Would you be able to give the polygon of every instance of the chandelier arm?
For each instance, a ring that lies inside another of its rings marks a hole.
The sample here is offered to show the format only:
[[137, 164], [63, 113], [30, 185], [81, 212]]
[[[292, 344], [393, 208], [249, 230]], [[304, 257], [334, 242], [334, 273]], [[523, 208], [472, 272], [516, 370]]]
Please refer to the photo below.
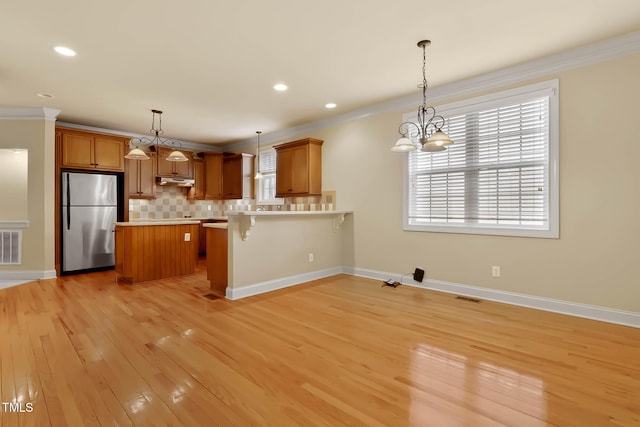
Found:
[[407, 121], [409, 122], [404, 122], [399, 125], [398, 130], [398, 131], [402, 137], [407, 137], [409, 130], [410, 125], [414, 126], [417, 130], [417, 134], [411, 135], [413, 137], [419, 137], [422, 131], [422, 130], [416, 123]]

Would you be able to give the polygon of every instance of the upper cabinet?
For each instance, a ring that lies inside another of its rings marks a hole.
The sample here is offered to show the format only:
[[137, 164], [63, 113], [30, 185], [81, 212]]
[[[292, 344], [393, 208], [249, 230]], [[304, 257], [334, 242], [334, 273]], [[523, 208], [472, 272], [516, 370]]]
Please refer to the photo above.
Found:
[[136, 160], [126, 159], [127, 165], [128, 175], [127, 179], [128, 183], [129, 198], [150, 199], [155, 198], [156, 185], [155, 181], [156, 171], [156, 166], [155, 153], [147, 153], [152, 158], [148, 160]]
[[321, 195], [322, 189], [322, 147], [323, 141], [311, 138], [307, 138], [275, 146], [276, 154], [276, 197], [304, 196], [313, 195]]
[[249, 199], [253, 198], [254, 192], [254, 181], [253, 177], [254, 165], [254, 155], [242, 153], [242, 154], [225, 155], [223, 159], [223, 189], [224, 199]]
[[193, 165], [192, 152], [180, 150], [188, 159], [188, 161], [184, 162], [167, 161], [167, 156], [175, 149], [164, 147], [158, 147], [157, 152], [157, 176], [164, 177], [186, 178], [190, 179], [193, 178]]
[[195, 184], [190, 188], [188, 192], [187, 197], [189, 199], [201, 200], [205, 198], [205, 181], [204, 158], [194, 158], [193, 163], [193, 168]]
[[204, 153], [204, 165], [205, 183], [204, 187], [205, 195], [205, 199], [209, 199], [218, 200], [223, 199], [223, 153]]
[[90, 169], [110, 171], [124, 171], [124, 151], [128, 138], [84, 131], [75, 130], [63, 128], [57, 128], [61, 135], [61, 150], [60, 165], [64, 168]]

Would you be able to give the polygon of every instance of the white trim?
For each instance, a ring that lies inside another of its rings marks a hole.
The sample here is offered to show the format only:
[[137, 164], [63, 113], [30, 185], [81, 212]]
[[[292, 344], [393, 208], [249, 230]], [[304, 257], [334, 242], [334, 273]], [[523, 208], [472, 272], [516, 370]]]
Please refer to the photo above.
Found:
[[[549, 102], [549, 154], [548, 163], [549, 193], [547, 202], [548, 216], [548, 227], [540, 227], [517, 225], [485, 225], [463, 223], [459, 224], [439, 223], [431, 223], [422, 225], [414, 224], [409, 224], [408, 212], [409, 188], [409, 154], [404, 152], [403, 161], [403, 224], [402, 229], [406, 231], [490, 235], [516, 237], [551, 238], [559, 238], [559, 190], [560, 186], [558, 169], [559, 161], [559, 125], [560, 121], [559, 112], [559, 79], [545, 81], [451, 103], [440, 105], [437, 112], [447, 117], [465, 114], [482, 109], [488, 109], [503, 105], [506, 101], [515, 103], [522, 102], [538, 97], [548, 96]], [[412, 112], [403, 114], [402, 122], [415, 121], [416, 113]]]
[[[431, 104], [437, 105], [438, 101], [466, 96], [534, 79], [546, 77], [552, 74], [633, 54], [640, 53], [640, 32], [636, 32], [627, 35], [571, 50], [486, 74], [437, 87], [429, 87], [429, 99]], [[302, 134], [377, 115], [400, 111], [404, 111], [415, 108], [422, 102], [421, 95], [417, 90], [416, 93], [348, 112], [325, 119], [270, 133], [261, 135], [261, 142], [265, 144], [277, 142]], [[224, 147], [229, 151], [240, 151], [255, 144], [255, 137], [238, 142]]]
[[236, 288], [226, 287], [226, 299], [235, 300], [260, 294], [288, 287], [331, 276], [339, 274], [343, 272], [343, 267], [340, 266], [296, 275], [267, 281], [251, 285]]
[[0, 108], [0, 120], [28, 120], [41, 119], [55, 121], [61, 110], [42, 107], [37, 107], [33, 108]]
[[[546, 311], [622, 325], [640, 328], [640, 313], [553, 299], [542, 297], [484, 288], [437, 280], [429, 279], [421, 283], [413, 280], [409, 277], [405, 277], [401, 282], [405, 285], [434, 290], [448, 293], [468, 296]], [[359, 268], [343, 267], [344, 273], [377, 280], [386, 280], [390, 278], [397, 278], [399, 282], [401, 276], [397, 274]]]
[[56, 270], [2, 270], [0, 273], [0, 280], [17, 281], [32, 281], [42, 279], [49, 279], [56, 278]]
[[25, 220], [19, 220], [15, 221], [0, 221], [0, 229], [24, 229], [29, 228], [29, 226], [30, 222]]

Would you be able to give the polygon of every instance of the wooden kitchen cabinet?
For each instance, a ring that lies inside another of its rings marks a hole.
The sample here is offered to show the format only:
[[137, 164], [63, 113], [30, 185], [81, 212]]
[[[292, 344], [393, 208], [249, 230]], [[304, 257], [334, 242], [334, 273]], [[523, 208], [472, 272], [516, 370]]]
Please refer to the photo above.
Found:
[[89, 169], [111, 171], [124, 171], [124, 151], [128, 138], [84, 131], [73, 130], [64, 128], [57, 128], [61, 135], [61, 160], [60, 164], [62, 168]]
[[254, 195], [254, 181], [253, 177], [254, 165], [254, 155], [244, 153], [224, 156], [223, 161], [223, 180], [222, 178], [224, 199], [251, 199]]
[[205, 153], [204, 155], [205, 193], [205, 199], [210, 200], [218, 200], [223, 199], [223, 153]]
[[205, 197], [205, 178], [204, 163], [204, 159], [199, 158], [193, 160], [193, 173], [195, 184], [188, 190], [187, 198], [193, 200], [203, 200]]
[[188, 159], [188, 161], [182, 162], [169, 161], [166, 159], [169, 154], [175, 150], [171, 148], [163, 147], [158, 147], [157, 152], [157, 176], [173, 178], [182, 178], [193, 179], [193, 165], [192, 152], [180, 150]]
[[212, 228], [206, 227], [207, 265], [207, 278], [210, 282], [210, 290], [220, 295], [225, 296], [228, 280], [228, 230], [225, 228]]
[[311, 138], [307, 138], [275, 146], [276, 154], [276, 197], [283, 197], [317, 195], [321, 195], [322, 187], [322, 153], [321, 148], [324, 141]]
[[155, 153], [147, 153], [151, 158], [148, 160], [136, 160], [126, 159], [128, 172], [127, 180], [128, 180], [127, 186], [129, 193], [129, 198], [138, 199], [152, 199], [156, 197], [156, 157]]

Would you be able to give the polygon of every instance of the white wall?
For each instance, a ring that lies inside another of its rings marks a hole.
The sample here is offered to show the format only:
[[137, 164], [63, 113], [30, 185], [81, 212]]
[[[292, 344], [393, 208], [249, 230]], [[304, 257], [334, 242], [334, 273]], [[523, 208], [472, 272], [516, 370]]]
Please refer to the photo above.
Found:
[[28, 150], [22, 149], [0, 149], [0, 200], [3, 201], [0, 205], [0, 221], [26, 221], [28, 217], [27, 188], [28, 190]]

